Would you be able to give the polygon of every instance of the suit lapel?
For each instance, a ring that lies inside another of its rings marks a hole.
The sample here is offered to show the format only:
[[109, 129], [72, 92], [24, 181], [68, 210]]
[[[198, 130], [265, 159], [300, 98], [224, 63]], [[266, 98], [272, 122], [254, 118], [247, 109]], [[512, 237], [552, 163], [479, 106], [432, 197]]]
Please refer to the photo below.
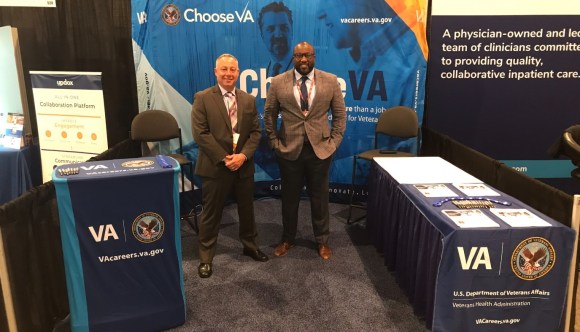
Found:
[[214, 88], [212, 95], [212, 99], [215, 104], [216, 104], [219, 115], [224, 121], [229, 129], [230, 133], [232, 131], [231, 124], [231, 122], [228, 115], [228, 110], [227, 110], [224, 102], [224, 98], [221, 94], [221, 90], [220, 90], [218, 85], [217, 84]]
[[321, 73], [315, 69], [314, 70], [315, 90], [316, 88], [315, 94], [310, 106], [310, 111], [313, 111], [318, 109], [318, 100], [320, 100], [319, 96], [320, 96], [324, 95], [325, 91], [325, 83], [323, 75], [319, 74]]
[[288, 97], [289, 99], [293, 100], [293, 103], [292, 103], [295, 107], [292, 109], [296, 112], [302, 114], [299, 103], [296, 100], [296, 98], [294, 94], [294, 91], [296, 84], [294, 69], [287, 71], [284, 78], [284, 87], [283, 85], [284, 92]]
[[[244, 95], [239, 91], [242, 91], [236, 88], [235, 91], [237, 98], [237, 119], [238, 133], [240, 133], [242, 129], [243, 124], [243, 120], [245, 111], [244, 112], [244, 107], [246, 100]], [[231, 127], [231, 123], [230, 121], [230, 125]]]

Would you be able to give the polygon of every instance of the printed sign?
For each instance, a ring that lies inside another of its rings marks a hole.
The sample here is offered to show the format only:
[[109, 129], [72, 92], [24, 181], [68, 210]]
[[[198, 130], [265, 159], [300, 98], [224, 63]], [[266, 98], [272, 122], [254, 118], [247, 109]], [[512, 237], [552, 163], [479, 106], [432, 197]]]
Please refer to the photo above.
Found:
[[42, 165], [42, 177], [45, 182], [50, 180], [54, 166], [83, 162], [108, 149], [104, 104], [101, 82], [101, 74], [94, 72], [50, 72], [30, 71], [36, 113]]

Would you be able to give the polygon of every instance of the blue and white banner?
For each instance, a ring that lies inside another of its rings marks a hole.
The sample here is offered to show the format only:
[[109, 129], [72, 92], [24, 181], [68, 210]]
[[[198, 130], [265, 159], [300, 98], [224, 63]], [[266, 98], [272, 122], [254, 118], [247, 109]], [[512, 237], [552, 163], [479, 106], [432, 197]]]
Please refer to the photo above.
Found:
[[[193, 94], [217, 83], [213, 72], [216, 56], [228, 52], [238, 58], [240, 67], [239, 88], [257, 97], [258, 114], [261, 118], [269, 84], [275, 73], [293, 69], [292, 59], [293, 48], [298, 42], [307, 41], [314, 46], [316, 53], [316, 68], [337, 74], [345, 97], [348, 117], [345, 139], [334, 157], [330, 175], [331, 191], [341, 199], [345, 198], [351, 177], [353, 155], [373, 147], [375, 123], [382, 111], [391, 106], [404, 105], [416, 109], [421, 121], [423, 116], [427, 50], [425, 34], [426, 14], [426, 0], [388, 1], [381, 0], [347, 1], [286, 1], [256, 0], [210, 1], [198, 0], [165, 2], [142, 0], [132, 0], [133, 44], [140, 110], [159, 109], [169, 112], [176, 117], [181, 126], [188, 157], [195, 163], [198, 148], [192, 137], [190, 116]], [[279, 191], [279, 170], [273, 154], [268, 147], [264, 136], [255, 156], [257, 189], [266, 193]], [[360, 171], [359, 183], [363, 183], [368, 165]]]
[[561, 135], [566, 128], [579, 123], [580, 85], [580, 63], [577, 59], [580, 48], [580, 2], [561, 0], [547, 2], [533, 1], [498, 1], [473, 2], [454, 0], [432, 0], [431, 47], [429, 87], [429, 116], [427, 126], [507, 164], [528, 175], [540, 178], [568, 178], [573, 165], [567, 160], [552, 160], [547, 150]]
[[104, 102], [101, 81], [101, 73], [95, 72], [54, 72], [32, 71], [30, 73], [35, 106], [42, 165], [42, 177], [44, 182], [49, 181], [54, 166], [66, 164], [83, 162], [108, 149]]

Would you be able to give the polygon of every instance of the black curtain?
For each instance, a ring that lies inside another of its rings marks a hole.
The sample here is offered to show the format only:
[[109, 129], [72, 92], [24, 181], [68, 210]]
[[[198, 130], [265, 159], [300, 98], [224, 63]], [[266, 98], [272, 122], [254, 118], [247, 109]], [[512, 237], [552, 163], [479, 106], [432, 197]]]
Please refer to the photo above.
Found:
[[462, 144], [442, 134], [423, 126], [422, 133], [423, 141], [421, 155], [426, 156], [439, 156], [488, 184], [509, 195], [513, 196], [541, 212], [565, 225], [570, 226], [573, 206], [573, 197], [562, 191], [545, 184], [540, 181], [518, 172], [510, 167]]
[[38, 138], [33, 96], [30, 81], [29, 70], [53, 71], [81, 71], [102, 72], [103, 90], [109, 148], [127, 138], [132, 118], [138, 113], [135, 73], [133, 60], [131, 36], [131, 0], [57, 0], [57, 8], [11, 7], [0, 7], [0, 26], [11, 26], [18, 29], [21, 54], [33, 135]]
[[68, 315], [69, 311], [65, 280], [58, 214], [53, 183], [50, 181], [29, 191], [15, 200], [0, 206], [0, 224], [4, 246], [4, 252], [10, 277], [10, 286], [12, 294], [15, 315], [18, 331], [51, 331], [57, 322], [61, 321]]
[[[54, 182], [50, 181], [34, 188], [18, 198], [0, 206], [0, 227], [4, 244], [4, 253], [10, 277], [10, 285], [18, 331], [55, 331], [57, 326], [62, 326], [67, 331], [69, 308], [66, 287], [59, 221]], [[126, 138], [111, 148], [92, 158], [91, 161], [139, 157], [141, 152], [139, 143]], [[5, 312], [5, 304], [0, 296], [0, 331], [8, 331], [7, 319]]]

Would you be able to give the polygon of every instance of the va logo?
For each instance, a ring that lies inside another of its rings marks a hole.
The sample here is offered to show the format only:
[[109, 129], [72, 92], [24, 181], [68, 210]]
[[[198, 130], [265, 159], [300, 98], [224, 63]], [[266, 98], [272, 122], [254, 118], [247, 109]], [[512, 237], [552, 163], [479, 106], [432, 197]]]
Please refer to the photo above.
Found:
[[353, 100], [361, 100], [363, 97], [363, 93], [367, 90], [366, 100], [373, 100], [374, 96], [380, 97], [380, 100], [384, 101], [388, 101], [387, 95], [387, 91], [384, 76], [382, 71], [374, 71], [374, 72], [370, 80], [370, 86], [367, 87], [368, 79], [367, 79], [369, 72], [365, 70], [361, 74], [360, 81], [358, 81], [356, 75], [355, 71], [349, 71], [349, 78], [352, 89]]
[[146, 12], [142, 11], [138, 13], [136, 13], [137, 17], [137, 19], [140, 25], [141, 25], [147, 22], [147, 16]]
[[543, 277], [551, 270], [555, 263], [556, 259], [555, 251], [550, 242], [543, 238], [539, 237], [532, 237], [522, 241], [515, 249], [512, 254], [511, 261], [512, 270], [517, 277], [524, 280], [534, 280]]
[[119, 237], [113, 225], [111, 224], [107, 224], [105, 225], [99, 225], [97, 229], [96, 230], [94, 226], [88, 226], [89, 231], [93, 238], [95, 242], [98, 242], [107, 241], [111, 239], [115, 240], [119, 240]]
[[151, 212], [147, 212], [140, 215], [133, 221], [132, 228], [132, 233], [135, 238], [139, 241], [145, 243], [149, 243], [154, 242], [160, 239], [163, 234], [164, 230], [164, 220], [159, 214]]
[[104, 165], [91, 165], [87, 166], [80, 166], [83, 170], [88, 171], [102, 169], [108, 169], [108, 167]]
[[457, 247], [459, 259], [461, 266], [463, 270], [470, 270], [468, 269], [477, 270], [481, 266], [488, 270], [492, 269], [491, 261], [488, 247], [471, 247], [467, 256], [463, 247]]
[[251, 13], [248, 9], [248, 7], [249, 1], [242, 12], [243, 13], [238, 13], [238, 11], [235, 11], [235, 14], [239, 22], [248, 22], [246, 21], [255, 22]]

